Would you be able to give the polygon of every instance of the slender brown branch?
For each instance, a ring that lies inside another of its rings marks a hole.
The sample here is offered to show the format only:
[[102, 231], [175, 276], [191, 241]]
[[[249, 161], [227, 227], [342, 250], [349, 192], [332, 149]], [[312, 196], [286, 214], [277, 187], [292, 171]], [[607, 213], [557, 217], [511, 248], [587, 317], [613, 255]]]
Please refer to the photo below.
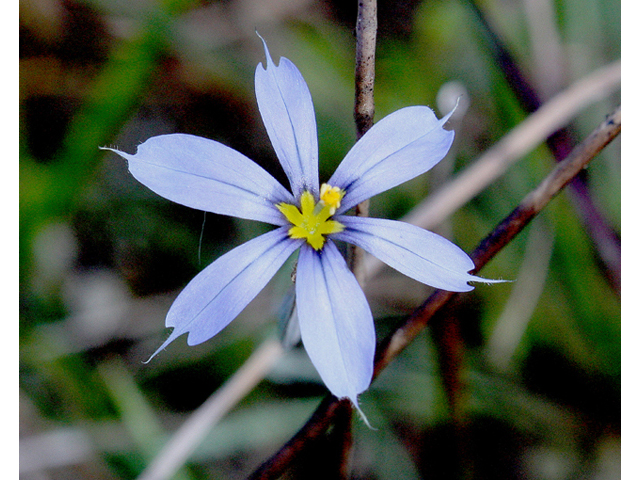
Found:
[[352, 426], [353, 412], [353, 407], [349, 404], [348, 407], [338, 409], [334, 417], [334, 426], [332, 434], [332, 442], [335, 446], [336, 450], [337, 461], [336, 480], [345, 480], [349, 478], [351, 453], [353, 444]]
[[[358, 140], [372, 127], [375, 111], [374, 93], [375, 71], [375, 57], [377, 26], [377, 0], [358, 0], [358, 11], [356, 23], [355, 87], [354, 118], [356, 126], [356, 136]], [[366, 271], [364, 265], [364, 252], [359, 247], [349, 246], [349, 264], [351, 269], [361, 285], [364, 286], [366, 279]], [[369, 210], [369, 200], [368, 199], [355, 206], [355, 216], [368, 216]]]
[[[336, 427], [336, 434], [341, 436], [340, 443], [341, 453], [340, 478], [347, 478], [348, 459], [351, 446], [351, 432], [352, 406], [349, 400], [339, 400], [330, 394], [323, 401], [303, 428], [273, 456], [256, 470], [249, 478], [250, 480], [278, 478], [304, 448], [313, 440], [323, 434], [334, 423]], [[359, 0], [356, 28], [355, 93], [354, 115], [357, 139], [359, 139], [372, 127], [375, 109], [374, 96], [375, 66], [375, 55], [377, 28], [377, 0]], [[351, 248], [349, 252], [351, 269], [360, 283], [364, 284], [363, 253], [360, 248]], [[368, 217], [368, 200], [356, 205], [356, 215]]]
[[338, 400], [334, 395], [328, 395], [320, 404], [314, 413], [311, 417], [298, 433], [293, 437], [274, 455], [257, 469], [247, 480], [265, 480], [278, 478], [293, 461], [298, 454], [305, 448], [305, 446], [325, 433], [340, 410], [345, 409], [351, 409], [350, 401], [348, 399]]
[[[621, 108], [619, 107], [581, 143], [531, 192], [523, 200], [478, 246], [470, 255], [476, 267], [474, 271], [478, 271], [516, 236], [550, 201], [560, 191], [607, 145], [621, 132]], [[435, 313], [452, 299], [457, 293], [438, 290], [420, 307], [414, 311], [407, 321], [383, 342], [377, 356], [374, 377], [413, 340]]]
[[[587, 172], [581, 172], [572, 180], [570, 198], [586, 229], [602, 262], [600, 266], [605, 270], [605, 277], [619, 293], [620, 292], [621, 264], [620, 241], [619, 237], [603, 216], [593, 200], [589, 191]], [[503, 71], [509, 84], [527, 113], [532, 113], [540, 108], [542, 102], [540, 97], [491, 25], [476, 1], [470, 0], [469, 2], [484, 30], [497, 63]], [[563, 160], [575, 144], [572, 131], [570, 127], [565, 126], [557, 131], [547, 138], [547, 144], [558, 162]]]
[[[471, 165], [423, 200], [407, 215], [400, 220], [428, 229], [433, 229], [483, 190], [553, 133], [571, 121], [578, 112], [609, 95], [619, 87], [621, 76], [621, 62], [614, 62], [591, 73], [573, 84], [550, 100], [507, 133], [496, 143], [473, 160]], [[373, 276], [384, 265], [374, 257], [368, 257], [366, 262], [369, 275]]]
[[372, 126], [375, 112], [374, 93], [375, 69], [375, 57], [377, 26], [377, 0], [358, 0], [358, 13], [356, 25], [356, 36], [357, 40], [356, 47], [355, 80], [355, 100], [354, 115], [356, 126], [357, 139], [361, 138]]
[[[474, 271], [478, 271], [516, 236], [594, 157], [621, 132], [621, 111], [620, 106], [580, 144], [531, 192], [523, 200], [478, 246], [470, 255], [476, 267]], [[374, 369], [374, 378], [424, 329], [428, 321], [457, 294], [441, 290], [437, 290], [399, 327], [380, 344], [377, 352]], [[308, 441], [322, 434], [331, 424], [337, 408], [346, 403], [332, 396], [327, 396], [304, 427], [253, 475], [250, 479], [274, 479], [285, 469], [298, 452], [302, 450]]]
[[209, 431], [249, 392], [260, 382], [278, 359], [282, 357], [284, 352], [280, 342], [275, 339], [268, 339], [259, 347], [235, 374], [231, 377], [200, 406], [187, 419], [173, 434], [169, 440], [155, 456], [137, 480], [164, 480], [172, 478], [183, 465]]
[[[354, 112], [354, 118], [356, 126], [356, 136], [358, 141], [373, 125], [375, 110], [374, 92], [375, 72], [375, 57], [377, 30], [377, 0], [358, 0], [358, 7], [356, 23], [355, 89]], [[334, 437], [339, 438], [340, 456], [340, 466], [338, 478], [349, 478], [349, 462], [352, 445], [352, 436], [351, 427], [353, 415], [351, 403], [338, 411], [335, 417], [335, 428]], [[364, 266], [364, 251], [359, 247], [351, 246], [349, 250], [349, 257], [350, 267], [362, 287], [366, 282], [366, 270]], [[369, 201], [368, 199], [355, 206], [355, 215], [365, 217], [369, 215]]]

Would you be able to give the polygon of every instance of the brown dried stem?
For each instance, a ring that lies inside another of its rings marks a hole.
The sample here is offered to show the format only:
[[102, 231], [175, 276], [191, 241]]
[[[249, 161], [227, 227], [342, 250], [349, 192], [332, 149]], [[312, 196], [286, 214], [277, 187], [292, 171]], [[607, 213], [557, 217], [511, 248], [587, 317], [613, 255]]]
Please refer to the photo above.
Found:
[[[532, 191], [523, 200], [477, 247], [470, 255], [476, 266], [474, 271], [478, 271], [516, 236], [594, 157], [621, 132], [621, 108], [619, 107], [580, 144]], [[332, 396], [327, 396], [309, 420], [297, 434], [252, 475], [250, 479], [273, 479], [278, 477], [311, 439], [319, 437], [332, 423], [332, 419], [338, 408], [350, 408], [349, 402]], [[399, 327], [380, 344], [376, 356], [374, 371], [374, 378], [424, 329], [428, 321], [458, 293], [437, 290]]]
[[[321, 435], [333, 424], [342, 432], [342, 458], [339, 477], [346, 478], [347, 474], [346, 470], [351, 443], [350, 425], [352, 416], [352, 409], [349, 401], [339, 401], [336, 397], [328, 396], [320, 405], [307, 424], [268, 461], [252, 474], [249, 479], [276, 479], [307, 444]], [[372, 127], [375, 109], [374, 96], [375, 66], [375, 53], [377, 29], [377, 0], [359, 0], [356, 27], [355, 94], [354, 115], [357, 139], [359, 139]], [[360, 283], [364, 285], [363, 252], [358, 248], [351, 248], [350, 253], [350, 267]], [[368, 200], [356, 205], [356, 215], [368, 216]]]
[[358, 0], [358, 13], [356, 25], [356, 40], [355, 83], [355, 98], [354, 115], [357, 139], [359, 139], [373, 126], [373, 122], [375, 110], [374, 95], [375, 67], [375, 57], [377, 26], [377, 0]]
[[[621, 108], [619, 107], [581, 143], [532, 191], [525, 198], [478, 246], [470, 255], [476, 267], [474, 272], [478, 271], [516, 236], [549, 202], [557, 194], [607, 145], [621, 132]], [[414, 311], [407, 321], [383, 342], [376, 359], [374, 377], [413, 340], [435, 313], [453, 298], [458, 293], [439, 290], [431, 295], [419, 308]]]
[[[377, 0], [359, 0], [356, 24], [355, 88], [354, 117], [356, 128], [356, 135], [357, 141], [372, 127], [375, 111], [374, 93], [375, 71], [375, 57], [377, 26]], [[349, 261], [350, 267], [359, 282], [363, 287], [365, 282], [364, 253], [359, 247], [349, 246]], [[355, 207], [355, 216], [368, 216], [369, 210], [369, 200], [365, 200]]]

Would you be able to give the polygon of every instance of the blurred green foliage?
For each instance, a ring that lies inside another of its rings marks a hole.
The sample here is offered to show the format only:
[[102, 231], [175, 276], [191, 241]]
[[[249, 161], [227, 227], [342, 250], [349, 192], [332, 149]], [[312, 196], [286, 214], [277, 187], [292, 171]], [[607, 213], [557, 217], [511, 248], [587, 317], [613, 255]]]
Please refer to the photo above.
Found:
[[[285, 268], [243, 314], [215, 339], [193, 348], [180, 339], [149, 364], [142, 364], [166, 336], [163, 317], [173, 297], [197, 272], [223, 252], [265, 230], [264, 226], [190, 210], [153, 195], [129, 176], [123, 162], [97, 148], [109, 144], [131, 152], [149, 136], [172, 132], [192, 133], [219, 140], [244, 153], [285, 182], [258, 115], [253, 92], [253, 69], [263, 58], [256, 30], [269, 42], [272, 55], [291, 58], [308, 82], [317, 111], [322, 177], [327, 179], [356, 139], [352, 114], [355, 2], [328, 1], [260, 2], [251, 0], [126, 2], [118, 0], [20, 2], [20, 340], [22, 475], [26, 478], [136, 478], [179, 424], [241, 366], [255, 348], [275, 331], [276, 311], [288, 289], [290, 269]], [[377, 430], [372, 431], [355, 421], [353, 476], [362, 479], [615, 478], [620, 445], [620, 298], [569, 192], [565, 192], [482, 272], [485, 277], [515, 279], [513, 284], [479, 287], [454, 306], [462, 349], [458, 354], [460, 386], [454, 399], [447, 392], [448, 363], [443, 361], [442, 337], [425, 331], [380, 377], [362, 397], [362, 407]], [[497, 62], [491, 40], [470, 1], [380, 1], [376, 89], [376, 119], [406, 105], [423, 104], [436, 108], [441, 87], [451, 81], [463, 86], [470, 107], [459, 126], [447, 176], [465, 167], [528, 115]], [[560, 0], [544, 3], [553, 15], [538, 25], [526, 2], [483, 0], [476, 5], [533, 85], [558, 74], [554, 93], [620, 56], [620, 4], [603, 0]], [[280, 361], [273, 372], [214, 429], [179, 474], [179, 478], [243, 478], [302, 425], [325, 393], [303, 351], [293, 350]], [[555, 159], [543, 144], [439, 228], [468, 252], [551, 170]], [[368, 291], [380, 339], [429, 294], [424, 288], [387, 271], [370, 282]], [[618, 140], [603, 151], [588, 169], [589, 196], [615, 234], [620, 232], [620, 154]], [[401, 217], [435, 187], [427, 175], [371, 200], [374, 216]], [[564, 52], [556, 71], [545, 71], [536, 55], [536, 29], [552, 26]], [[574, 139], [583, 139], [621, 99], [616, 95], [586, 107], [570, 125]], [[321, 444], [299, 469], [299, 478], [328, 478], [322, 468], [325, 450]], [[48, 435], [68, 432], [85, 441], [67, 444], [66, 454], [49, 458]], [[493, 351], [498, 325], [521, 325], [521, 332], [506, 338], [506, 350]]]

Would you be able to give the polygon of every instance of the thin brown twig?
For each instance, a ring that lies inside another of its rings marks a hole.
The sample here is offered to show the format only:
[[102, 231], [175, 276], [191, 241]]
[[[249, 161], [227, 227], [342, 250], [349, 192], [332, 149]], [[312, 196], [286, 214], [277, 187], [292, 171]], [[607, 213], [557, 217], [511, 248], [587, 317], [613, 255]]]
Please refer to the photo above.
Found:
[[[354, 118], [356, 126], [356, 136], [358, 140], [373, 126], [375, 110], [374, 92], [375, 72], [375, 57], [377, 26], [377, 0], [358, 0], [358, 11], [356, 23], [355, 87]], [[363, 287], [366, 280], [366, 270], [364, 266], [364, 252], [359, 247], [349, 246], [349, 261], [350, 267], [359, 282]], [[369, 216], [369, 201], [368, 199], [355, 206], [355, 216]]]
[[335, 446], [337, 465], [336, 480], [345, 480], [349, 478], [351, 463], [351, 457], [353, 441], [352, 427], [353, 411], [351, 404], [342, 408], [338, 409], [333, 421], [332, 442]]
[[[573, 204], [592, 241], [600, 260], [598, 264], [605, 274], [605, 278], [619, 294], [620, 290], [621, 267], [620, 238], [604, 217], [590, 194], [586, 172], [582, 172], [572, 180], [569, 199]], [[477, 1], [473, 0], [468, 2], [475, 12], [487, 36], [497, 63], [505, 75], [506, 79], [526, 112], [532, 113], [541, 107], [541, 100], [538, 93], [518, 66], [505, 44], [504, 44], [483, 12]], [[546, 143], [558, 162], [563, 160], [575, 145], [575, 141], [570, 126], [565, 126], [548, 138]]]
[[166, 480], [174, 476], [208, 433], [237, 403], [261, 381], [274, 364], [283, 354], [283, 348], [278, 340], [270, 338], [263, 343], [250, 357], [236, 373], [231, 377], [200, 406], [188, 418], [172, 435], [169, 440], [156, 455], [137, 480]]
[[339, 400], [333, 395], [328, 395], [320, 404], [316, 410], [304, 426], [274, 455], [260, 466], [252, 475], [248, 477], [248, 480], [268, 480], [278, 478], [293, 461], [298, 454], [303, 450], [305, 446], [325, 433], [325, 432], [332, 423], [339, 410], [344, 409], [352, 410], [349, 399]]
[[[254, 480], [261, 479], [273, 479], [279, 477], [308, 443], [322, 435], [330, 425], [335, 424], [341, 435], [341, 462], [339, 475], [342, 479], [347, 477], [347, 466], [351, 444], [351, 432], [350, 427], [353, 411], [349, 400], [339, 400], [331, 395], [326, 397], [304, 427], [269, 460], [261, 465], [248, 479]], [[373, 125], [375, 109], [374, 94], [375, 70], [375, 55], [377, 28], [377, 0], [359, 0], [356, 27], [355, 84], [354, 118], [356, 126], [356, 137], [358, 141]], [[365, 270], [363, 266], [364, 252], [358, 247], [349, 248], [349, 266], [362, 286], [365, 282]], [[355, 214], [359, 216], [368, 216], [368, 199], [356, 206]]]
[[[548, 137], [568, 123], [579, 111], [612, 93], [619, 86], [621, 77], [621, 63], [616, 61], [591, 73], [573, 84], [550, 100], [505, 135], [495, 144], [476, 158], [469, 167], [453, 178], [445, 185], [428, 196], [400, 220], [431, 230], [467, 202], [504, 174], [507, 169], [516, 163]], [[367, 270], [372, 277], [383, 264], [374, 257], [367, 257]]]
[[[479, 270], [515, 237], [594, 157], [621, 132], [621, 108], [619, 107], [581, 143], [531, 192], [524, 199], [478, 246], [470, 255], [476, 267], [474, 272]], [[285, 470], [296, 454], [303, 450], [308, 441], [322, 434], [331, 424], [337, 408], [346, 403], [332, 396], [327, 396], [309, 420], [296, 435], [254, 473], [249, 479], [274, 479]], [[437, 290], [399, 327], [381, 342], [377, 351], [374, 369], [374, 378], [423, 330], [430, 319], [458, 293]]]
[[[581, 143], [532, 191], [525, 198], [478, 246], [470, 255], [475, 265], [474, 273], [478, 271], [516, 236], [549, 202], [557, 194], [607, 145], [621, 132], [621, 108], [619, 107]], [[429, 319], [441, 308], [453, 298], [457, 293], [438, 290], [431, 295], [424, 304], [412, 313], [408, 320], [383, 343], [376, 361], [374, 377], [394, 358], [403, 350], [424, 327]]]
[[[374, 91], [375, 73], [375, 56], [377, 29], [377, 0], [358, 0], [358, 6], [356, 24], [355, 86], [354, 117], [356, 128], [356, 136], [358, 141], [372, 127], [375, 111]], [[348, 478], [349, 462], [352, 445], [352, 437], [351, 426], [353, 415], [352, 405], [348, 404], [338, 409], [335, 419], [334, 437], [338, 443], [339, 457], [339, 469], [337, 473], [337, 478]], [[364, 252], [360, 247], [352, 246], [349, 250], [349, 259], [350, 267], [362, 287], [366, 282], [366, 270], [364, 266]], [[355, 215], [365, 217], [369, 215], [369, 201], [368, 199], [355, 206]]]
[[376, 37], [377, 33], [377, 0], [358, 0], [358, 12], [356, 24], [356, 49], [355, 72], [355, 96], [354, 115], [357, 139], [361, 138], [373, 125], [375, 109], [374, 94]]

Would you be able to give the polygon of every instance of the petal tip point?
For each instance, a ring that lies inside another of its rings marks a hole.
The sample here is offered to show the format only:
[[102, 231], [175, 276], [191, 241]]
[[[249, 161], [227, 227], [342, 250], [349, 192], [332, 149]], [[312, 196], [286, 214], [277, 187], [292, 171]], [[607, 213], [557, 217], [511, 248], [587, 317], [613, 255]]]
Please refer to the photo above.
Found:
[[364, 413], [360, 407], [357, 401], [357, 398], [353, 399], [349, 397], [353, 407], [354, 407], [360, 418], [370, 430], [377, 431], [377, 429], [373, 427]]
[[261, 61], [258, 65], [259, 68], [261, 66], [265, 71], [267, 70], [269, 66], [271, 66], [275, 67], [275, 65], [271, 57], [266, 41], [259, 33], [256, 28], [255, 32], [262, 42], [265, 54], [266, 60], [265, 65], [263, 65]]

